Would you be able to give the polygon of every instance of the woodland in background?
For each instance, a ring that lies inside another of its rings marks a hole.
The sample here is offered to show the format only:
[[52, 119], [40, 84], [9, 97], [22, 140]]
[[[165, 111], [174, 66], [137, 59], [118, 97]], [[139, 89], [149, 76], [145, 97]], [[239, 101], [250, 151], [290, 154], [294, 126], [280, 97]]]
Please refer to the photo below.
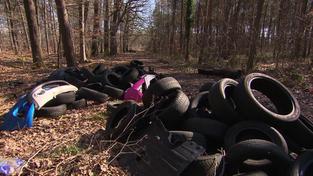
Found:
[[249, 70], [253, 70], [258, 62], [274, 62], [277, 69], [289, 61], [304, 62], [309, 61], [313, 67], [312, 49], [313, 35], [313, 1], [305, 0], [174, 0], [65, 0], [0, 0], [0, 35], [1, 39], [0, 50], [13, 50], [16, 54], [32, 51], [34, 65], [39, 67], [43, 66], [45, 60], [52, 54], [57, 54], [59, 63], [64, 56], [68, 66], [74, 66], [79, 62], [86, 62], [87, 58], [113, 56], [120, 53], [144, 50], [169, 58], [178, 58], [187, 62], [195, 61], [199, 64], [208, 63], [227, 63], [232, 67], [239, 66]]
[[143, 29], [141, 26], [145, 26], [144, 15], [148, 0], [129, 0], [125, 1], [121, 0], [78, 0], [80, 1], [69, 0], [0, 0], [0, 36], [2, 40], [0, 44], [0, 51], [11, 50], [18, 54], [32, 51], [33, 61], [36, 66], [40, 67], [44, 65], [44, 60], [50, 57], [49, 55], [58, 54], [58, 64], [63, 55], [66, 59], [67, 66], [76, 66], [78, 61], [83, 62], [87, 61], [87, 57], [102, 57], [107, 55], [111, 56], [115, 55], [119, 52], [129, 52], [129, 42], [136, 50], [140, 50], [140, 37]]
[[268, 60], [275, 63], [276, 67], [280, 67], [284, 62], [291, 61], [301, 61], [312, 56], [313, 28], [312, 18], [313, 12], [313, 1], [307, 0], [200, 0], [157, 0], [155, 9], [152, 16], [153, 22], [149, 32], [151, 39], [149, 43], [149, 47], [152, 52], [165, 54], [165, 55], [182, 57], [187, 61], [193, 58], [200, 64], [207, 62], [222, 62], [227, 61], [231, 65], [238, 65], [241, 61], [247, 70], [253, 69], [258, 62]]

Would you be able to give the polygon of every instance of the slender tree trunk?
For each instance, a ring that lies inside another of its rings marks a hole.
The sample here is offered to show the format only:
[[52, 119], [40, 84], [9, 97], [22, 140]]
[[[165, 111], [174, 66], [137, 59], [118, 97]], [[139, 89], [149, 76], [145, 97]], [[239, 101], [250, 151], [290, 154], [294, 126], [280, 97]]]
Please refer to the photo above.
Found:
[[19, 7], [19, 14], [21, 15], [22, 21], [23, 31], [25, 38], [26, 44], [26, 48], [27, 46], [28, 50], [32, 50], [31, 49], [29, 42], [29, 39], [26, 26], [25, 21], [24, 13], [22, 12], [22, 8], [20, 4], [18, 5]]
[[86, 50], [85, 33], [85, 13], [84, 15], [85, 9], [85, 3], [84, 1], [86, 0], [80, 0], [79, 9], [79, 16], [80, 32], [80, 60], [81, 62], [85, 62], [87, 61]]
[[40, 14], [39, 5], [39, 0], [34, 0], [35, 7], [36, 13], [36, 17], [38, 28], [38, 32], [39, 38], [40, 46], [42, 46], [42, 42], [41, 39], [42, 41], [41, 34], [41, 27], [39, 15]]
[[117, 43], [117, 39], [116, 34], [119, 26], [120, 20], [119, 11], [121, 10], [121, 6], [122, 2], [121, 0], [114, 0], [114, 8], [112, 21], [110, 27], [110, 55], [112, 56], [117, 54], [117, 47], [118, 47]]
[[93, 23], [94, 21], [93, 28], [92, 42], [91, 51], [91, 55], [94, 57], [98, 55], [99, 53], [98, 39], [100, 31], [99, 18], [99, 2], [100, 1], [96, 0], [94, 2], [94, 16]]
[[104, 49], [104, 53], [106, 56], [109, 52], [109, 37], [110, 35], [109, 30], [110, 14], [109, 10], [110, 0], [104, 0], [104, 21], [103, 19], [104, 27], [103, 25], [104, 31], [103, 41]]
[[11, 5], [10, 0], [6, 0], [5, 3], [5, 8], [7, 16], [7, 19], [9, 27], [9, 31], [11, 34], [12, 45], [15, 52], [15, 54], [18, 54], [19, 53], [19, 49], [17, 36], [15, 26], [15, 20], [13, 19], [14, 15], [12, 8], [11, 10]]
[[176, 18], [176, 12], [177, 0], [172, 0], [172, 15], [171, 24], [172, 24], [171, 28], [170, 43], [170, 55], [174, 54], [173, 53], [173, 50], [176, 48], [175, 43], [175, 39], [176, 25], [176, 21], [175, 16]]
[[183, 49], [184, 47], [184, 33], [183, 29], [184, 17], [184, 0], [180, 0], [181, 2], [181, 9], [180, 24], [180, 51], [181, 51], [185, 50]]
[[43, 64], [42, 56], [42, 52], [41, 47], [39, 42], [38, 27], [36, 19], [36, 13], [35, 6], [33, 0], [24, 0], [24, 6], [27, 20], [28, 24], [29, 34], [31, 45], [33, 59], [33, 63], [38, 67], [41, 67]]
[[[295, 35], [295, 41], [294, 52], [294, 56], [295, 58], [299, 58], [300, 56], [302, 46], [302, 40], [305, 28], [305, 25], [303, 21], [297, 19], [297, 33]], [[307, 5], [308, 0], [301, 0], [300, 8], [298, 14], [301, 18], [304, 18], [306, 13]]]
[[185, 31], [185, 38], [186, 42], [185, 47], [185, 57], [184, 55], [185, 61], [189, 62], [190, 61], [189, 56], [190, 49], [189, 51], [191, 29], [192, 23], [192, 0], [187, 0], [186, 7], [186, 14]]
[[50, 54], [49, 41], [48, 31], [47, 22], [47, 12], [46, 3], [47, 2], [43, 1], [43, 10], [42, 8], [43, 12], [43, 18], [44, 24], [45, 36], [46, 50], [48, 55]]
[[47, 1], [49, 2], [49, 10], [50, 22], [51, 30], [52, 30], [51, 32], [53, 40], [52, 39], [53, 43], [53, 49], [54, 53], [57, 53], [58, 47], [58, 40], [56, 27], [56, 23], [55, 16], [53, 12], [53, 5], [52, 0]]
[[264, 0], [258, 0], [257, 3], [256, 12], [256, 16], [253, 21], [252, 31], [250, 40], [249, 55], [248, 61], [247, 64], [247, 70], [249, 71], [253, 69], [254, 67], [255, 61], [255, 57], [257, 53], [257, 42], [259, 37], [260, 31], [260, 23], [262, 15], [263, 6], [264, 2]]
[[73, 43], [71, 30], [70, 25], [68, 20], [68, 16], [66, 10], [64, 0], [55, 0], [57, 9], [57, 12], [59, 24], [59, 32], [61, 36], [63, 45], [64, 53], [67, 62], [67, 66], [77, 66], [77, 64], [74, 53], [74, 47]]

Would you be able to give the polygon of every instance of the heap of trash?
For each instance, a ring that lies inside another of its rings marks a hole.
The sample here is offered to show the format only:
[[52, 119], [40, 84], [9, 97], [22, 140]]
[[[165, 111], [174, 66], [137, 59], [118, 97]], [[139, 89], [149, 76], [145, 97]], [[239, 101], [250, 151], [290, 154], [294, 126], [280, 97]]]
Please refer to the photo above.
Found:
[[109, 69], [104, 64], [99, 64], [91, 71], [83, 67], [64, 68], [56, 70], [47, 78], [36, 84], [30, 92], [20, 97], [18, 101], [4, 117], [4, 121], [0, 126], [0, 130], [16, 130], [27, 127], [31, 127], [34, 117], [44, 116], [53, 117], [63, 115], [67, 109], [82, 108], [87, 106], [87, 101], [94, 101], [98, 103], [103, 103], [113, 99], [125, 100], [122, 104], [108, 104], [109, 116], [107, 120], [103, 138], [111, 143], [111, 156], [109, 163], [125, 169], [132, 175], [146, 176], [173, 175], [191, 176], [242, 175], [272, 175], [309, 176], [313, 175], [313, 122], [301, 114], [300, 105], [291, 91], [276, 79], [261, 73], [252, 73], [236, 80], [229, 78], [223, 78], [216, 82], [210, 82], [203, 84], [196, 96], [190, 99], [183, 91], [181, 86], [175, 78], [161, 75], [156, 73], [150, 68], [146, 70], [143, 62], [133, 59], [129, 64], [119, 65]]

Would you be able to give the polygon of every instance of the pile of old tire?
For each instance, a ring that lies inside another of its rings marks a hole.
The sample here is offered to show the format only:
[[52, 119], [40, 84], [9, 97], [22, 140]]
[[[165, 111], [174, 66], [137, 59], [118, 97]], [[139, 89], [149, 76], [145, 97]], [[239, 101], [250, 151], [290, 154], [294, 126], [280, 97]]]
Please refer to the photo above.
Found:
[[[290, 175], [312, 175], [313, 167], [313, 123], [308, 119], [300, 114], [300, 107], [298, 102], [291, 92], [279, 81], [267, 75], [259, 73], [253, 73], [246, 76], [238, 82], [232, 79], [226, 78], [213, 83], [207, 83], [201, 87], [201, 91], [190, 101], [182, 91], [178, 81], [171, 77], [160, 78], [152, 81], [150, 86], [144, 93], [142, 107], [134, 103], [127, 102], [117, 107], [109, 107], [112, 111], [107, 124], [106, 128], [112, 132], [114, 138], [119, 138], [123, 142], [132, 130], [134, 139], [138, 138], [151, 119], [154, 115], [163, 121], [165, 127], [174, 135], [182, 136], [187, 140], [192, 140], [206, 148], [207, 154], [196, 159], [181, 175]], [[137, 116], [141, 117], [138, 123], [126, 135], [122, 135], [130, 120]], [[272, 107], [268, 106], [259, 96], [267, 97]]]
[[[313, 156], [309, 159], [306, 157], [313, 147], [313, 126], [311, 121], [305, 117], [301, 115], [299, 103], [291, 92], [279, 81], [267, 75], [260, 73], [253, 73], [246, 76], [238, 82], [232, 79], [226, 78], [220, 80], [214, 83], [208, 83], [202, 87], [200, 92], [192, 99], [188, 112], [188, 117], [181, 129], [203, 134], [206, 138], [208, 142], [207, 152], [211, 152], [219, 148], [225, 149], [225, 175], [302, 175], [312, 175], [313, 161]], [[303, 157], [306, 158], [303, 162]]]
[[109, 70], [104, 64], [97, 64], [93, 70], [91, 71], [84, 67], [80, 68], [76, 67], [64, 68], [56, 70], [49, 75], [48, 80], [64, 80], [75, 86], [79, 88], [78, 96], [86, 99], [87, 100], [92, 100], [101, 103], [107, 101], [108, 97], [115, 99], [121, 99], [125, 90], [131, 86], [131, 84], [136, 82], [140, 77], [146, 73], [143, 62], [137, 60], [133, 60], [128, 64], [115, 66]]
[[37, 117], [57, 117], [65, 114], [67, 109], [79, 109], [83, 108], [87, 106], [87, 100], [78, 96], [77, 97], [77, 93], [72, 91], [73, 92], [66, 92], [58, 95], [53, 99], [47, 103], [42, 107], [38, 110], [36, 110], [35, 115]]

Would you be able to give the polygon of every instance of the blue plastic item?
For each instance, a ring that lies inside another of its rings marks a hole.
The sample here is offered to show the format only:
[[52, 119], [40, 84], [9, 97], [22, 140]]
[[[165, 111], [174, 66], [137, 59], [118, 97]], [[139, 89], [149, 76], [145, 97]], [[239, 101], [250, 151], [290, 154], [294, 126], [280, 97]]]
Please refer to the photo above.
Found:
[[34, 114], [35, 110], [35, 104], [33, 103], [28, 102], [26, 97], [25, 95], [21, 97], [20, 97], [18, 102], [13, 106], [7, 114], [5, 114], [3, 124], [0, 125], [0, 130], [15, 130], [24, 128], [28, 128], [32, 127]]
[[25, 161], [22, 160], [18, 158], [0, 158], [0, 174], [9, 175], [13, 174], [14, 173], [18, 172], [23, 165]]

